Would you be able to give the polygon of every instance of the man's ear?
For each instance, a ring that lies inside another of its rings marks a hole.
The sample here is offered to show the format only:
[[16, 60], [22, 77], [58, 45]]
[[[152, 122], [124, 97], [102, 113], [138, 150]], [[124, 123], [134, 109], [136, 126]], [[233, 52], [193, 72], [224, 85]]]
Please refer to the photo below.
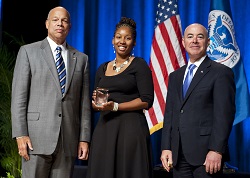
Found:
[[46, 29], [48, 29], [48, 20], [46, 20], [45, 23]]
[[182, 38], [182, 44], [185, 49], [185, 47], [184, 38]]

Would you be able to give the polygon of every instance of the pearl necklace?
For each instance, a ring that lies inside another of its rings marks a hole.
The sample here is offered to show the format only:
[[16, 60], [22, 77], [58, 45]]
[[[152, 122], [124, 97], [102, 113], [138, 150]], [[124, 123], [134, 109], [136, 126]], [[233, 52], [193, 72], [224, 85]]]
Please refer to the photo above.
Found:
[[125, 61], [118, 67], [116, 65], [116, 57], [114, 60], [113, 67], [113, 71], [114, 69], [117, 73], [120, 72], [121, 69], [127, 64], [128, 64], [131, 56], [129, 56], [129, 58]]

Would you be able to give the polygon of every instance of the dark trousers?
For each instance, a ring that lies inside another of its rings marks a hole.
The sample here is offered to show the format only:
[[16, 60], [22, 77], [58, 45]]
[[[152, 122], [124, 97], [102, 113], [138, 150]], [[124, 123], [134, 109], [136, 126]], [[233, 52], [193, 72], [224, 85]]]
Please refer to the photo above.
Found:
[[[221, 170], [215, 174], [210, 174], [206, 172], [205, 167], [204, 165], [197, 166], [193, 166], [189, 164], [186, 160], [182, 150], [182, 148], [180, 148], [179, 152], [177, 165], [173, 168], [173, 178], [217, 178], [223, 173], [223, 169], [221, 167]], [[195, 156], [194, 154], [193, 156]], [[205, 160], [204, 161], [205, 163]]]

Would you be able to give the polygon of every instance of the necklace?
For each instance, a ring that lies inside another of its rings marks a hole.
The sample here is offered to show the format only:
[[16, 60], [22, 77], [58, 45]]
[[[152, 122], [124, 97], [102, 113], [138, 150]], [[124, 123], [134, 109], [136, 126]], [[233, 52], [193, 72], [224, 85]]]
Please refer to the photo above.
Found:
[[121, 69], [127, 64], [128, 64], [129, 60], [131, 56], [129, 56], [129, 58], [125, 61], [118, 67], [116, 65], [116, 57], [113, 64], [113, 71], [114, 69], [117, 73], [120, 72]]

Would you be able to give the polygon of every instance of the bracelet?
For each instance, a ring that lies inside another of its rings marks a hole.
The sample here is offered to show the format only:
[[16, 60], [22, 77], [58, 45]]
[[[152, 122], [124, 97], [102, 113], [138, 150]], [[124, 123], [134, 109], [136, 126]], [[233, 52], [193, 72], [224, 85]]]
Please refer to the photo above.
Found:
[[118, 112], [118, 106], [119, 104], [115, 102], [114, 101], [114, 105], [112, 111], [116, 112], [117, 110]]
[[16, 141], [17, 140], [23, 137], [24, 136], [19, 136], [21, 137], [16, 137]]

